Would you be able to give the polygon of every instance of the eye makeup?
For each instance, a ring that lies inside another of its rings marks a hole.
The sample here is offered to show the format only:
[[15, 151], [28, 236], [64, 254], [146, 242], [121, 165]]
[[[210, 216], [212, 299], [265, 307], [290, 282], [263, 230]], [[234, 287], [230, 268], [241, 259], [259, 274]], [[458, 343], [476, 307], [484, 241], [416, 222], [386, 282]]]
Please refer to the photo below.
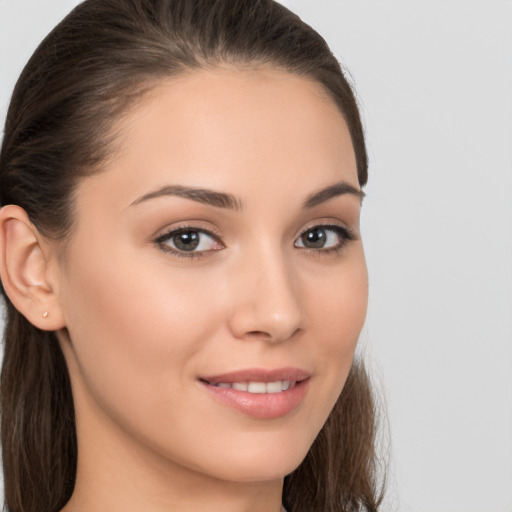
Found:
[[[223, 250], [226, 246], [218, 235], [209, 230], [190, 223], [172, 228], [155, 238], [154, 243], [163, 251], [179, 258], [196, 259], [211, 256], [215, 252]], [[353, 230], [345, 226], [329, 223], [318, 223], [303, 230], [294, 242], [294, 247], [306, 251], [315, 253], [319, 255], [332, 255], [339, 254], [349, 242], [360, 238]]]
[[220, 241], [220, 237], [208, 230], [192, 225], [183, 225], [178, 227], [172, 228], [157, 237], [154, 242], [162, 250], [180, 258], [190, 258], [188, 259], [201, 258], [210, 255], [214, 252], [224, 249], [225, 245]]
[[351, 241], [359, 239], [355, 232], [345, 226], [334, 224], [317, 224], [303, 231], [295, 243], [295, 247], [301, 248], [306, 250], [318, 252], [322, 254], [337, 254]]

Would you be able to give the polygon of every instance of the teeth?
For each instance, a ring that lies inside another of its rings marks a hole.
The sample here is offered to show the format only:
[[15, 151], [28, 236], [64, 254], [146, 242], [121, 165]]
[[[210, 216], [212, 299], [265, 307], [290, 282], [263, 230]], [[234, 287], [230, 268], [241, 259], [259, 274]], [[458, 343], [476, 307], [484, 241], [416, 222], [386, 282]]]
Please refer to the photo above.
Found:
[[267, 391], [267, 387], [266, 383], [260, 382], [249, 382], [247, 391], [251, 393], [266, 393]]
[[279, 381], [277, 382], [273, 382], [267, 383], [266, 388], [266, 392], [269, 393], [277, 393], [282, 391], [283, 389], [283, 383]]
[[273, 393], [278, 393], [293, 388], [297, 382], [293, 381], [280, 381], [264, 383], [266, 382], [252, 382], [246, 382], [224, 383], [222, 382], [214, 384], [216, 387], [225, 388], [231, 388], [237, 390], [256, 394]]

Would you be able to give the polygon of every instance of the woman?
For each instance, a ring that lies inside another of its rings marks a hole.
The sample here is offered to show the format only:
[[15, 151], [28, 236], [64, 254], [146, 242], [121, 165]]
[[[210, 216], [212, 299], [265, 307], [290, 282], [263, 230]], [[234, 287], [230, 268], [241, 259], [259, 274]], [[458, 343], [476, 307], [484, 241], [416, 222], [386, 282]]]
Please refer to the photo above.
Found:
[[375, 412], [364, 368], [352, 359], [366, 312], [367, 274], [359, 230], [359, 213], [367, 176], [367, 160], [361, 123], [352, 91], [323, 39], [284, 7], [268, 0], [87, 0], [73, 11], [41, 44], [19, 78], [9, 109], [1, 155], [1, 275], [8, 310], [1, 387], [3, 459], [7, 508], [12, 511], [189, 510], [279, 512], [282, 503], [290, 512], [377, 510], [380, 500], [374, 454]]

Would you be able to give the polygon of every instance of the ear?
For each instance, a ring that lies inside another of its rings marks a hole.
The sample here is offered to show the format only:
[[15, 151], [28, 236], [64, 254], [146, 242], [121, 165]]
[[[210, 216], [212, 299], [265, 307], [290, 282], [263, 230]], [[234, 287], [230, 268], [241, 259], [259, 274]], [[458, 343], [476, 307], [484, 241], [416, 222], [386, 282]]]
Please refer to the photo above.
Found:
[[50, 272], [53, 253], [35, 226], [31, 223], [26, 212], [21, 207], [14, 205], [8, 205], [0, 210], [0, 273], [3, 286], [7, 295], [16, 309], [26, 317], [28, 321], [39, 329], [55, 331], [66, 326], [56, 291], [57, 286], [55, 274]]

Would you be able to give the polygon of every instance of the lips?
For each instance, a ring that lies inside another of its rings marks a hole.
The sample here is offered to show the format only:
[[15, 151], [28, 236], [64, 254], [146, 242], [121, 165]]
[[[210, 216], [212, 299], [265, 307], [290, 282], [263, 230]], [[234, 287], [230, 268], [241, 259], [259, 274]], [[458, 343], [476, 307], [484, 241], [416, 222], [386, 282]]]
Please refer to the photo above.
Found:
[[291, 412], [301, 404], [306, 394], [311, 374], [305, 370], [294, 368], [281, 368], [279, 369], [249, 369], [212, 376], [201, 377], [199, 381], [203, 387], [217, 401], [227, 406], [252, 417], [262, 419], [278, 418]]

